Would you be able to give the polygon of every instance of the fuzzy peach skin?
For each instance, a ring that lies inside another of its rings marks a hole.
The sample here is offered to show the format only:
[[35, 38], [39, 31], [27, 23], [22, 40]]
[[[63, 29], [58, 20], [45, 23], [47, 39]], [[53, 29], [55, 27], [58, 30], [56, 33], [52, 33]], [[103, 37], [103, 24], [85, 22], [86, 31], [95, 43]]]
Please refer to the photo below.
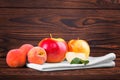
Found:
[[9, 67], [23, 67], [25, 65], [26, 61], [26, 57], [21, 49], [14, 49], [10, 50], [7, 54], [6, 59], [6, 63], [7, 63]]
[[28, 53], [27, 58], [28, 56], [28, 62], [31, 63], [42, 64], [46, 62], [47, 57], [46, 52], [43, 48], [39, 47], [33, 47]]
[[18, 49], [22, 49], [24, 54], [27, 56], [28, 53], [30, 49], [32, 49], [34, 46], [30, 44], [24, 44]]

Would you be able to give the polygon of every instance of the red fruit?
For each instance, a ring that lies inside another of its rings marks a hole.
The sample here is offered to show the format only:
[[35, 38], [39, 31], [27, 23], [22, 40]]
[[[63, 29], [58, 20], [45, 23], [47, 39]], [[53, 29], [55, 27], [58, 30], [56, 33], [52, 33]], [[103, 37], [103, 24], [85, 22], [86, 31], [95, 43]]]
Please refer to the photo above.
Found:
[[64, 60], [65, 59], [65, 55], [67, 51], [67, 43], [65, 42], [66, 41], [61, 38], [46, 38], [42, 40], [41, 40], [38, 45], [46, 50], [47, 54], [47, 62], [60, 62]]

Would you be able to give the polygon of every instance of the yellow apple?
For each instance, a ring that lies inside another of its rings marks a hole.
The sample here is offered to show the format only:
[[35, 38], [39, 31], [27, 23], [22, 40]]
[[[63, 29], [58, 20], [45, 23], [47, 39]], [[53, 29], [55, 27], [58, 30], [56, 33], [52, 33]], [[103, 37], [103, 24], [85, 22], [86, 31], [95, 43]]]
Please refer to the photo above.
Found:
[[90, 47], [88, 43], [87, 42], [87, 41], [79, 39], [73, 39], [69, 41], [68, 44], [68, 51], [70, 52], [74, 52], [84, 54], [86, 58], [88, 58], [90, 53]]

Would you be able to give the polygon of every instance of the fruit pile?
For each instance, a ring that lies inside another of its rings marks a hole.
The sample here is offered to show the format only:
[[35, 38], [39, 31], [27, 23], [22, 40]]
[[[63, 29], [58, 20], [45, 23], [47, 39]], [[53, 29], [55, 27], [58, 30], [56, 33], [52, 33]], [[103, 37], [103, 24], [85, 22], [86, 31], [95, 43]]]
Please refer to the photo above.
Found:
[[6, 63], [7, 63], [9, 67], [22, 67], [27, 63], [25, 62], [40, 64], [42, 65], [43, 64], [46, 62], [51, 63], [56, 63], [64, 61], [65, 59], [71, 64], [85, 64], [89, 63], [88, 58], [90, 53], [90, 49], [89, 45], [85, 40], [77, 39], [73, 39], [69, 41], [68, 40], [68, 44], [64, 39], [60, 38], [54, 38], [50, 37], [52, 38], [46, 38], [41, 40], [38, 44], [38, 46], [34, 46], [30, 44], [24, 44], [18, 49], [13, 49], [8, 52], [6, 58]]

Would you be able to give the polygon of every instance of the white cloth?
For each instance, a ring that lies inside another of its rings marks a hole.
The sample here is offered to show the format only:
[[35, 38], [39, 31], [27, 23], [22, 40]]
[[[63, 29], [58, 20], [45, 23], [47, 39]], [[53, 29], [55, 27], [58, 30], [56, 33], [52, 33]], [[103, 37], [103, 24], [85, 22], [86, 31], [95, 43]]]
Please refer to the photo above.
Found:
[[114, 60], [116, 59], [116, 55], [114, 53], [110, 53], [108, 54], [103, 56], [97, 57], [89, 57], [89, 63], [85, 65], [83, 64], [71, 64], [66, 61], [60, 62], [62, 63], [44, 63], [43, 65], [31, 63], [27, 63], [27, 65], [26, 63], [27, 67], [41, 71], [50, 71], [65, 70], [79, 69], [94, 68], [109, 67], [115, 67], [115, 63]]

